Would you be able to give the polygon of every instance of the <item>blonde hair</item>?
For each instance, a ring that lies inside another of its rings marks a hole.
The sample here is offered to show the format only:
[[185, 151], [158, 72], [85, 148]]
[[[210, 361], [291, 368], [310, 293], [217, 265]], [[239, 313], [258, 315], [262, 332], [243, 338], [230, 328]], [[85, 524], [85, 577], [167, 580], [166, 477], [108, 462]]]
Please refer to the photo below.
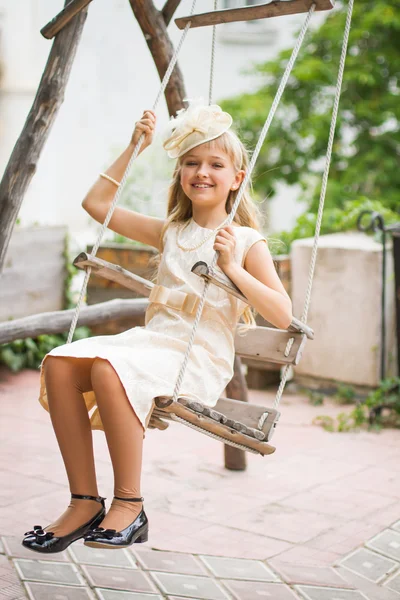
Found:
[[[165, 231], [171, 223], [186, 223], [192, 216], [192, 203], [183, 190], [180, 181], [181, 167], [185, 154], [177, 160], [168, 194], [167, 218], [161, 234], [162, 246]], [[208, 146], [217, 145], [231, 160], [235, 171], [247, 171], [249, 163], [248, 153], [244, 145], [233, 130], [229, 130], [214, 140], [207, 142]], [[233, 221], [241, 226], [247, 226], [259, 230], [261, 222], [261, 214], [250, 195], [251, 183], [249, 179], [234, 217]], [[244, 323], [248, 326], [256, 326], [252, 309], [248, 306], [244, 311], [242, 317]], [[227, 214], [231, 211], [239, 190], [231, 190], [227, 198], [225, 207]]]

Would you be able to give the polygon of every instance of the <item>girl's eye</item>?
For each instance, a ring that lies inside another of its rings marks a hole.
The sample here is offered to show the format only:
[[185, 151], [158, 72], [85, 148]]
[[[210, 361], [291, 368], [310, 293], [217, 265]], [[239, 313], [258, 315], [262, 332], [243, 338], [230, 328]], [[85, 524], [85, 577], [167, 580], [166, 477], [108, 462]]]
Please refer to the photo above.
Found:
[[223, 168], [223, 165], [218, 163], [215, 163], [213, 166], [217, 168]]
[[197, 164], [195, 163], [196, 162], [190, 161], [186, 163], [186, 166], [194, 166]]

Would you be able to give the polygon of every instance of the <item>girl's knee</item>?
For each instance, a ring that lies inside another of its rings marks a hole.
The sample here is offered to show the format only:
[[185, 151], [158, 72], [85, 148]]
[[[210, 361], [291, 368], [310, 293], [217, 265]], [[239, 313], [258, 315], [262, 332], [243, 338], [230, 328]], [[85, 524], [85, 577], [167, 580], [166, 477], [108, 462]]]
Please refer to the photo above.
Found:
[[79, 358], [60, 356], [53, 356], [51, 355], [46, 357], [43, 367], [46, 384], [56, 381], [58, 386], [68, 385], [72, 384], [78, 389], [83, 392], [91, 390], [90, 372], [90, 368], [94, 359]]
[[99, 386], [103, 386], [118, 378], [117, 374], [111, 364], [106, 359], [96, 358], [93, 363], [91, 370], [91, 378], [93, 387]]

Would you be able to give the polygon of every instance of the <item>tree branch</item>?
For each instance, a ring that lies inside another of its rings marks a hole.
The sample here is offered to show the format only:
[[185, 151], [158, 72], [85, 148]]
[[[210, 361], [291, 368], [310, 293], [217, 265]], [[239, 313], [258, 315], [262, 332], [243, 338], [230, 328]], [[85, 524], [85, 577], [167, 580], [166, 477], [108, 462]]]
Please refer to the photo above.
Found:
[[166, 26], [168, 26], [174, 14], [180, 3], [180, 0], [167, 0], [164, 5], [163, 9], [162, 10], [162, 15]]
[[[174, 52], [174, 48], [168, 35], [167, 29], [162, 12], [155, 8], [152, 0], [129, 0], [133, 12], [141, 28], [159, 74], [160, 80], [164, 77]], [[183, 100], [186, 96], [182, 74], [177, 64], [172, 74], [169, 82], [165, 91], [165, 97], [170, 115], [175, 115], [177, 111], [183, 107]]]

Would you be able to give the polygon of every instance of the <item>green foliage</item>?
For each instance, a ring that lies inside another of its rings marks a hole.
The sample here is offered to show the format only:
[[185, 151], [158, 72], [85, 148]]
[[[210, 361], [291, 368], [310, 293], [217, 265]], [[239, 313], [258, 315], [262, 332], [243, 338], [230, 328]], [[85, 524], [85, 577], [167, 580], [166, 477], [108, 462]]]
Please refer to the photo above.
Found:
[[338, 403], [343, 404], [353, 404], [355, 400], [355, 396], [356, 396], [354, 388], [351, 386], [343, 385], [343, 384], [338, 386], [338, 388], [334, 397]]
[[[353, 201], [346, 201], [342, 208], [331, 208], [325, 209], [322, 222], [321, 231], [321, 235], [342, 232], [356, 229], [357, 221], [358, 217], [363, 210], [371, 210], [379, 212], [383, 216], [386, 225], [400, 221], [399, 215], [388, 208], [379, 200], [369, 200], [365, 198], [359, 198]], [[294, 240], [315, 236], [314, 235], [317, 216], [316, 212], [307, 211], [299, 216], [294, 227], [291, 231], [284, 231], [275, 235], [284, 243], [279, 245], [274, 246], [274, 254], [286, 254]], [[381, 234], [377, 234], [376, 239], [379, 240]]]
[[[387, 216], [389, 221], [399, 219], [400, 206], [398, 194], [400, 183], [399, 155], [400, 147], [400, 0], [367, 0], [355, 4], [330, 173], [325, 205], [326, 211], [323, 226], [323, 234], [354, 228], [360, 210], [373, 205]], [[304, 43], [259, 158], [254, 175], [254, 189], [261, 198], [273, 197], [280, 182], [301, 187], [300, 200], [306, 202], [307, 210], [299, 219], [293, 232], [285, 232], [282, 237], [288, 245], [294, 239], [313, 235], [323, 169], [347, 6], [347, 1], [330, 13], [322, 25], [310, 33]], [[259, 75], [259, 87], [256, 92], [241, 95], [223, 102], [223, 107], [234, 115], [240, 134], [250, 148], [255, 145], [292, 50], [284, 50], [275, 59], [255, 67], [252, 72]]]
[[[36, 338], [27, 338], [14, 341], [0, 346], [0, 363], [4, 364], [14, 372], [20, 371], [25, 368], [35, 369], [39, 367], [45, 355], [54, 348], [66, 343], [67, 339], [67, 333], [61, 334], [41, 335]], [[80, 327], [75, 330], [73, 341], [80, 339], [85, 338], [90, 336], [90, 329], [86, 327]]]
[[[315, 419], [313, 423], [321, 426], [328, 431], [346, 432], [362, 428], [379, 429], [384, 426], [395, 427], [400, 428], [400, 377], [392, 377], [381, 381], [379, 387], [369, 393], [364, 403], [358, 403], [350, 413], [340, 413], [337, 418], [337, 421], [327, 416], [320, 416]], [[342, 395], [349, 396], [351, 388], [344, 386], [348, 389], [346, 393], [342, 391]]]
[[309, 399], [309, 403], [313, 406], [318, 406], [323, 405], [324, 401], [324, 395], [321, 393], [314, 390], [307, 390], [307, 395]]

